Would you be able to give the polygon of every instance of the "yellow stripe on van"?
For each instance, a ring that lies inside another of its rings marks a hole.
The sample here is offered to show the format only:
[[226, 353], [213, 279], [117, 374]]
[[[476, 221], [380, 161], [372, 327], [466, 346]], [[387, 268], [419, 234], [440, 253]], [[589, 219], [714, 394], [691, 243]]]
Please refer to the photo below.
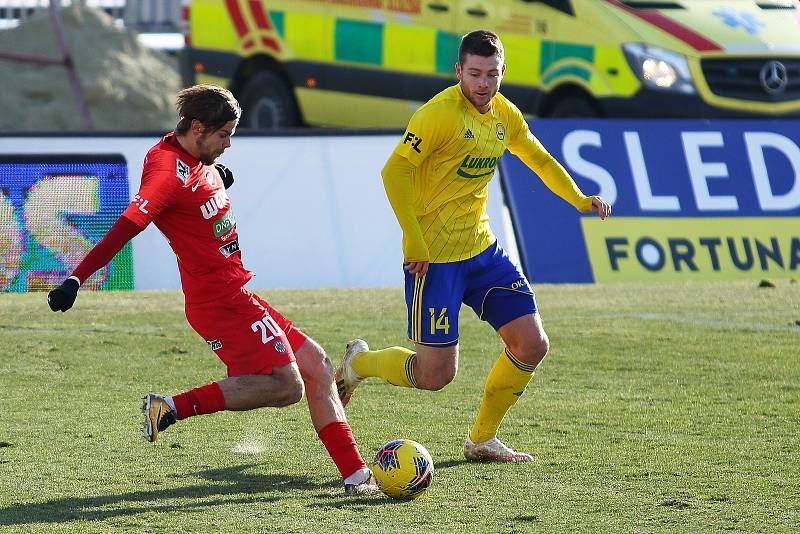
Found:
[[[192, 3], [190, 22], [190, 31], [193, 47], [232, 51], [240, 48], [238, 35], [229, 19], [229, 14], [223, 2], [211, 2], [199, 0]], [[214, 28], [214, 31], [209, 31], [209, 28]]]
[[512, 35], [508, 35], [503, 37], [505, 53], [505, 62], [508, 66], [504, 80], [511, 83], [524, 84], [538, 84], [539, 78], [541, 55], [541, 42], [527, 37]]
[[410, 72], [415, 72], [425, 74], [433, 72], [436, 64], [436, 29], [393, 24], [388, 24], [384, 26], [383, 66], [389, 69]]
[[285, 39], [290, 49], [291, 56], [296, 59], [334, 62], [334, 19], [320, 15], [286, 12], [284, 19]]

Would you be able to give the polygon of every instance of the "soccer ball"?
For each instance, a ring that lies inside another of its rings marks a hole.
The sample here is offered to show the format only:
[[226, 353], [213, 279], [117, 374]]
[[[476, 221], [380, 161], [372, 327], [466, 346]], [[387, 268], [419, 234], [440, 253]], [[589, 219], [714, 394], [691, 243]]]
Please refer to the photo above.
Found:
[[430, 485], [434, 474], [434, 467], [432, 459], [425, 447], [415, 441], [404, 439], [396, 439], [385, 444], [380, 448], [376, 455], [371, 468], [380, 489], [388, 496], [395, 499], [408, 500], [414, 499], [422, 495]]

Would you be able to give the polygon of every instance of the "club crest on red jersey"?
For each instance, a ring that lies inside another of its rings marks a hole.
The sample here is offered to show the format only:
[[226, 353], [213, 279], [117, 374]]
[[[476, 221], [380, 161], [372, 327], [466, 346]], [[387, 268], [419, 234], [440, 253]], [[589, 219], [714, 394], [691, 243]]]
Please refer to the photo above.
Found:
[[176, 161], [176, 177], [181, 180], [181, 182], [185, 184], [190, 177], [191, 171], [189, 165], [184, 162], [178, 158]]

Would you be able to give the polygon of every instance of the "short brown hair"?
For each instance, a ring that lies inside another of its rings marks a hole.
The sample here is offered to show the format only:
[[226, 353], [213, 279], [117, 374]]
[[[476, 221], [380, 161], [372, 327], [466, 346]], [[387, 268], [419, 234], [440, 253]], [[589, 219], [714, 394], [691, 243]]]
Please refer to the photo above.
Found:
[[466, 55], [469, 54], [478, 55], [484, 57], [489, 57], [497, 55], [503, 59], [504, 53], [503, 46], [497, 34], [488, 30], [475, 30], [463, 36], [460, 43], [458, 59], [459, 64], [463, 66]]
[[180, 118], [175, 130], [176, 134], [184, 134], [189, 130], [192, 120], [198, 120], [204, 125], [204, 131], [211, 132], [216, 131], [230, 121], [238, 121], [241, 115], [241, 109], [238, 102], [231, 92], [224, 88], [208, 84], [198, 84], [180, 91], [177, 95], [176, 108]]

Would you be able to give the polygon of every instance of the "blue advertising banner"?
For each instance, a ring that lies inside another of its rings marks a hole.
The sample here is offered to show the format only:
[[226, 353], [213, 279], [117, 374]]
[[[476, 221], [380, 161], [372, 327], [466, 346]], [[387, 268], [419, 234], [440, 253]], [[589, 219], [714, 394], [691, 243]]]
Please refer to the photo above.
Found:
[[578, 214], [572, 206], [555, 196], [519, 159], [507, 152], [501, 163], [501, 175], [526, 275], [534, 281], [554, 283], [772, 277], [797, 277], [800, 269], [800, 121], [585, 120], [537, 120], [530, 123], [531, 131], [569, 171], [584, 194], [599, 194], [613, 204], [613, 217], [603, 222], [594, 214]]
[[[0, 291], [29, 291], [50, 289], [62, 281], [105, 234], [130, 201], [126, 162], [121, 155], [69, 155], [59, 154], [37, 155], [6, 155], [0, 156]], [[132, 252], [128, 243], [108, 266], [104, 267], [83, 283], [89, 289], [133, 289]]]

